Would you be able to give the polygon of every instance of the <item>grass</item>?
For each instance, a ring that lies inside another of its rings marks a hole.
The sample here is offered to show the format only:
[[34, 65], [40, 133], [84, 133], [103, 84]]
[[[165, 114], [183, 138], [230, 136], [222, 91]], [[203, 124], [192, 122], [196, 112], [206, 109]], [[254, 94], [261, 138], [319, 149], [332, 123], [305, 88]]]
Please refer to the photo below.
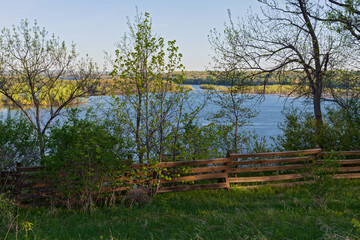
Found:
[[[25, 235], [26, 231], [20, 228], [27, 222], [33, 224], [28, 233], [27, 239], [360, 239], [360, 229], [355, 224], [360, 218], [360, 180], [338, 180], [327, 190], [325, 203], [320, 204], [311, 187], [306, 186], [287, 188], [272, 188], [266, 187], [255, 190], [246, 190], [234, 189], [229, 192], [225, 190], [181, 192], [157, 195], [150, 203], [142, 206], [135, 205], [127, 208], [122, 206], [97, 208], [92, 217], [86, 212], [55, 208], [23, 209], [18, 211], [19, 216], [17, 220], [18, 232], [14, 224], [8, 235], [7, 239], [15, 239], [18, 233], [18, 239], [26, 239]], [[3, 218], [0, 223], [0, 236], [5, 236], [8, 229], [9, 222]]]

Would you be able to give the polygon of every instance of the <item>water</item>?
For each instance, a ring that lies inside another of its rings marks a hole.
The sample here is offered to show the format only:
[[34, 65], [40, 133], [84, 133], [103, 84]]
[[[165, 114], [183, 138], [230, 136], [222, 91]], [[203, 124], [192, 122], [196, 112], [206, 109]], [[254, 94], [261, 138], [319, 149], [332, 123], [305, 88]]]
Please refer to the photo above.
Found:
[[[259, 137], [264, 137], [269, 141], [271, 136], [275, 137], [281, 133], [278, 127], [279, 123], [284, 121], [284, 117], [281, 112], [285, 106], [293, 106], [298, 107], [307, 111], [312, 111], [312, 104], [305, 104], [304, 98], [296, 100], [293, 98], [279, 97], [279, 95], [264, 95], [262, 101], [257, 104], [254, 103], [260, 99], [256, 98], [247, 104], [259, 112], [257, 116], [251, 119], [251, 125], [245, 126], [246, 130], [255, 131]], [[83, 108], [94, 106], [101, 104], [101, 108], [98, 109], [98, 114], [102, 114], [105, 110], [110, 108], [110, 104], [108, 102], [112, 100], [112, 96], [102, 96], [104, 97], [95, 96], [93, 97], [89, 97], [87, 104], [79, 105], [76, 107]], [[186, 106], [189, 110], [191, 108], [193, 109], [200, 104], [201, 104], [202, 100], [208, 96], [204, 91], [200, 89], [199, 85], [193, 85], [194, 91], [190, 91], [190, 96], [187, 102]], [[211, 114], [220, 109], [210, 101], [207, 104], [199, 114], [197, 118], [200, 124], [206, 124], [212, 121], [208, 119]], [[6, 117], [7, 108], [0, 108], [0, 115], [2, 112], [2, 118]], [[65, 115], [64, 113], [57, 118], [62, 122], [66, 119]], [[16, 110], [10, 110], [11, 114], [15, 114]], [[210, 94], [212, 98], [217, 97], [213, 94]], [[43, 118], [47, 119], [48, 116], [44, 115]]]
[[[286, 97], [281, 97], [276, 94], [269, 94], [265, 95], [258, 95], [252, 100], [244, 105], [251, 107], [259, 113], [255, 117], [251, 119], [250, 125], [245, 126], [244, 130], [255, 131], [259, 137], [264, 137], [268, 140], [270, 140], [270, 137], [275, 137], [280, 134], [281, 134], [281, 130], [278, 128], [278, 124], [284, 121], [284, 116], [281, 111], [286, 107], [296, 107], [305, 111], [312, 112], [313, 110], [313, 105], [305, 100], [304, 98]], [[199, 115], [199, 117], [204, 124], [211, 122], [207, 118], [209, 117], [210, 113], [215, 112], [219, 109], [219, 107], [210, 102], [203, 110]], [[192, 85], [194, 89], [192, 92], [194, 95], [203, 93], [204, 91], [200, 89], [200, 85]]]

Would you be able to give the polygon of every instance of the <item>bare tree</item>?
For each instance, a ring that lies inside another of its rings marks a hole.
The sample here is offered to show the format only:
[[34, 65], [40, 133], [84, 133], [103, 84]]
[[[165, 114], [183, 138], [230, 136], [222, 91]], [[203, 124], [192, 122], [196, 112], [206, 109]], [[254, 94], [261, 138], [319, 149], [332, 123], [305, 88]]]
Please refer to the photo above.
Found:
[[349, 51], [347, 54], [348, 57], [346, 63], [343, 68], [335, 72], [330, 73], [332, 80], [327, 82], [327, 91], [331, 93], [331, 98], [327, 99], [335, 102], [343, 109], [354, 115], [358, 114], [360, 94], [359, 85], [360, 87], [359, 64], [359, 53], [358, 55], [360, 36], [360, 0], [328, 0], [326, 3], [326, 14], [323, 16], [311, 16], [312, 18], [326, 23], [337, 32], [338, 36], [342, 37], [347, 36], [350, 41], [348, 41], [351, 46], [347, 49], [342, 51]]
[[99, 74], [96, 65], [89, 58], [77, 60], [78, 55], [75, 51], [75, 44], [71, 45], [70, 49], [54, 35], [50, 36], [44, 28], [40, 28], [36, 21], [32, 27], [27, 20], [22, 20], [19, 26], [14, 26], [10, 29], [5, 28], [1, 31], [0, 40], [0, 93], [6, 97], [9, 101], [24, 113], [38, 134], [41, 158], [45, 157], [45, 144], [44, 139], [46, 131], [54, 119], [60, 114], [63, 109], [77, 99], [92, 93], [96, 93], [96, 87], [99, 82]]
[[[346, 62], [346, 58], [342, 50], [347, 47], [346, 43], [347, 39], [346, 36], [339, 36], [325, 23], [311, 16], [322, 18], [326, 13], [321, 5], [317, 2], [305, 0], [287, 0], [282, 2], [271, 0], [259, 0], [263, 5], [261, 18], [256, 15], [250, 15], [246, 23], [233, 23], [229, 12], [230, 23], [225, 27], [224, 36], [225, 40], [218, 34], [213, 34], [213, 46], [236, 58], [244, 70], [254, 74], [259, 73], [282, 73], [286, 71], [300, 71], [304, 73], [305, 77], [299, 79], [297, 91], [304, 96], [312, 99], [315, 118], [318, 125], [322, 125], [322, 119], [321, 102], [323, 98], [324, 83], [327, 78], [328, 71], [336, 69]], [[268, 81], [265, 79], [264, 84]]]
[[329, 73], [329, 77], [331, 80], [326, 82], [326, 89], [330, 94], [331, 98], [325, 100], [336, 102], [343, 110], [350, 111], [351, 114], [357, 114], [358, 110], [360, 91], [358, 87], [360, 82], [360, 77], [358, 72], [359, 68], [359, 53], [358, 55], [359, 48], [358, 44], [360, 39], [360, 1], [356, 0], [328, 0], [326, 3], [325, 13], [323, 16], [315, 15], [310, 15], [311, 18], [326, 23], [332, 29], [336, 31], [337, 35], [342, 38], [347, 37], [348, 41], [348, 48], [342, 50], [343, 52], [348, 51], [346, 65], [343, 66], [343, 69], [338, 69], [338, 71]]
[[[222, 50], [216, 47], [219, 42], [216, 33], [212, 31], [209, 37], [210, 43], [214, 46], [214, 57], [213, 55], [214, 64], [210, 73], [216, 80], [220, 81], [224, 80], [228, 83], [228, 87], [225, 93], [221, 91], [212, 93], [216, 95], [211, 100], [219, 107], [219, 111], [213, 114], [212, 113], [212, 118], [215, 122], [222, 123], [225, 121], [227, 126], [231, 127], [231, 139], [229, 149], [233, 152], [241, 152], [246, 144], [243, 143], [247, 140], [245, 135], [250, 135], [242, 133], [242, 127], [249, 124], [251, 119], [256, 116], [257, 112], [250, 103], [256, 96], [246, 93], [249, 87], [249, 84], [253, 79], [254, 74], [247, 74], [243, 72], [244, 67], [241, 61], [238, 61], [237, 57]], [[236, 48], [228, 51], [234, 53], [236, 52], [238, 57], [241, 53], [241, 49], [236, 49], [237, 46], [228, 42], [232, 38], [228, 39], [221, 43], [224, 48]]]

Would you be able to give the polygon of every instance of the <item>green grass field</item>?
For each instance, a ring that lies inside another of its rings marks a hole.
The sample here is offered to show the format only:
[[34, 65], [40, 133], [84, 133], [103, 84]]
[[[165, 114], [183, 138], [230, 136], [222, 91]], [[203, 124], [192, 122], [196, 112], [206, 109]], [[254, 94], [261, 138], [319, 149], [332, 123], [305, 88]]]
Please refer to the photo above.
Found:
[[[92, 218], [87, 211], [74, 211], [58, 208], [18, 209], [18, 217], [13, 223], [9, 231], [9, 218], [2, 218], [0, 224], [0, 239], [4, 239], [8, 231], [7, 239], [154, 239], [360, 239], [360, 184], [360, 180], [338, 180], [330, 187], [320, 202], [312, 187], [306, 186], [287, 188], [272, 188], [266, 187], [255, 190], [244, 190], [234, 189], [229, 192], [225, 190], [210, 191], [193, 191], [158, 195], [145, 205], [134, 205], [130, 207], [118, 206], [96, 208]], [[33, 224], [26, 234], [25, 227]]]

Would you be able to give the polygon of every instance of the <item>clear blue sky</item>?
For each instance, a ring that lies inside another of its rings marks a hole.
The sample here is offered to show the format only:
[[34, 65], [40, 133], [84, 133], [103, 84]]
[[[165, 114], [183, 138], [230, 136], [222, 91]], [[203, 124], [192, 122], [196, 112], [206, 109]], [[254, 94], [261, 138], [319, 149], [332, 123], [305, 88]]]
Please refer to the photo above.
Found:
[[1, 7], [0, 24], [1, 28], [19, 24], [21, 19], [37, 20], [38, 24], [68, 43], [75, 42], [79, 53], [83, 55], [87, 53], [98, 62], [101, 67], [104, 62], [104, 51], [111, 53], [115, 51], [114, 43], [119, 40], [124, 33], [128, 31], [126, 23], [126, 16], [132, 18], [136, 12], [135, 7], [137, 6], [140, 12], [149, 12], [152, 18], [154, 31], [162, 36], [167, 40], [175, 39], [183, 55], [183, 63], [187, 70], [205, 70], [211, 60], [212, 51], [207, 38], [210, 30], [214, 28], [222, 32], [227, 16], [227, 9], [231, 9], [232, 17], [245, 17], [250, 5], [255, 12], [260, 7], [256, 0], [64, 0], [60, 1], [42, 0], [0, 0]]

